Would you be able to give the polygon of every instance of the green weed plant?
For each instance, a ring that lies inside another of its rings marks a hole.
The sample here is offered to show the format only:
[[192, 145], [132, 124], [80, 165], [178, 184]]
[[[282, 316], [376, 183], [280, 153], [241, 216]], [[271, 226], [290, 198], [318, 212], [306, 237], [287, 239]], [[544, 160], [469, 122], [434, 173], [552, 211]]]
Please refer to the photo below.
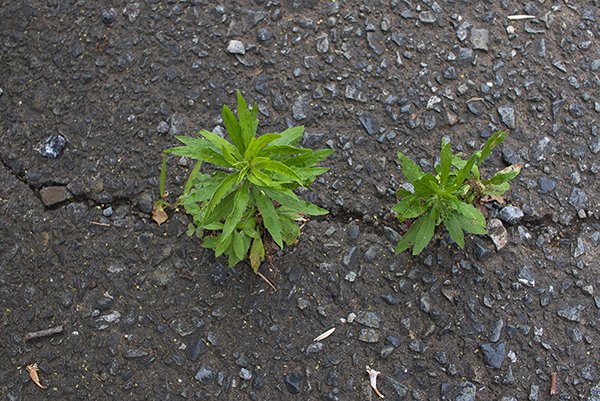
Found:
[[399, 201], [392, 209], [400, 221], [416, 219], [397, 244], [396, 253], [400, 253], [412, 247], [412, 255], [419, 255], [433, 238], [436, 227], [442, 224], [448, 232], [451, 238], [460, 248], [464, 248], [465, 240], [464, 233], [483, 235], [487, 234], [485, 217], [477, 207], [483, 196], [499, 197], [509, 189], [509, 182], [519, 174], [521, 169], [521, 164], [512, 165], [495, 173], [492, 177], [486, 180], [481, 180], [479, 167], [497, 145], [505, 140], [507, 133], [499, 130], [489, 138], [481, 150], [477, 151], [467, 160], [461, 158], [461, 154], [453, 154], [447, 140], [442, 141], [439, 163], [435, 167], [435, 174], [425, 172], [402, 152], [397, 152], [402, 173], [410, 185], [403, 186], [397, 193]]
[[[237, 95], [237, 117], [225, 104], [222, 109], [222, 116], [230, 141], [206, 129], [198, 132], [199, 137], [178, 136], [177, 139], [184, 145], [168, 149], [166, 153], [190, 158], [197, 161], [177, 203], [194, 219], [188, 230], [188, 235], [196, 235], [203, 239], [202, 247], [213, 249], [217, 257], [224, 254], [228, 259], [228, 263], [231, 268], [241, 261], [249, 259], [252, 268], [256, 273], [265, 259], [266, 242], [275, 243], [280, 248], [294, 244], [300, 235], [299, 223], [304, 215], [316, 216], [327, 214], [327, 210], [300, 199], [293, 191], [302, 187], [309, 187], [317, 177], [329, 169], [316, 166], [334, 151], [329, 149], [314, 150], [298, 146], [304, 134], [304, 126], [291, 127], [280, 133], [267, 133], [257, 137], [258, 111], [256, 103], [250, 110], [239, 91]], [[161, 176], [161, 198], [164, 198], [166, 159], [165, 155]], [[210, 172], [200, 173], [202, 162], [211, 165]]]

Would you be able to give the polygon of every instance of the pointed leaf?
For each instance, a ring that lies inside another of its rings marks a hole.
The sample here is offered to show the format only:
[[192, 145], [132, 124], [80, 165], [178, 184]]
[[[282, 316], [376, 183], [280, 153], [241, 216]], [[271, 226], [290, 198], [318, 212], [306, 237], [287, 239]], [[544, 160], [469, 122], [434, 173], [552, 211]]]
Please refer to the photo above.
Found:
[[161, 167], [160, 177], [159, 188], [159, 196], [161, 199], [165, 197], [166, 174], [167, 162], [167, 155], [166, 152], [163, 156]]
[[206, 215], [208, 215], [216, 208], [229, 192], [236, 181], [238, 177], [238, 174], [232, 174], [227, 176], [216, 189], [206, 209]]
[[220, 256], [231, 246], [233, 239], [233, 235], [231, 234], [225, 237], [222, 234], [218, 236], [219, 240], [215, 248], [215, 257], [219, 257]]
[[433, 209], [430, 214], [423, 215], [419, 220], [423, 220], [419, 227], [415, 238], [413, 250], [412, 254], [416, 255], [420, 254], [429, 243], [432, 238], [434, 234], [436, 224], [436, 220], [434, 214], [435, 209]]
[[484, 145], [480, 152], [480, 154], [476, 164], [478, 165], [482, 163], [491, 153], [494, 148], [505, 140], [508, 134], [507, 132], [503, 131], [498, 131], [491, 136], [490, 136]]
[[282, 235], [284, 242], [288, 245], [293, 245], [297, 239], [300, 235], [300, 229], [297, 222], [292, 218], [286, 216], [282, 216], [282, 213], [279, 213], [280, 217], [280, 221], [282, 229]]
[[507, 183], [516, 177], [520, 172], [523, 165], [519, 163], [507, 167], [497, 172], [489, 179], [483, 182], [486, 186], [491, 184], [496, 185]]
[[201, 167], [202, 163], [201, 161], [197, 161], [194, 166], [187, 181], [186, 182], [183, 193], [183, 196], [187, 196], [190, 192], [194, 183], [194, 181]]
[[259, 270], [261, 263], [265, 259], [265, 254], [264, 247], [262, 239], [259, 237], [253, 240], [250, 250], [250, 254], [249, 256], [252, 268], [255, 273]]
[[243, 139], [240, 125], [237, 119], [234, 114], [228, 106], [223, 105], [222, 112], [222, 116], [224, 124], [231, 139], [233, 144], [238, 150], [241, 155], [245, 152], [245, 148], [244, 139]]
[[188, 157], [193, 159], [210, 163], [219, 166], [229, 168], [233, 166], [228, 162], [221, 153], [209, 147], [203, 146], [189, 145], [187, 146], [174, 147], [164, 151], [168, 153], [174, 154], [180, 156]]
[[243, 234], [239, 232], [233, 232], [232, 235], [232, 242], [231, 246], [234, 254], [238, 262], [239, 261], [245, 258], [244, 247], [244, 243]]
[[440, 156], [440, 187], [444, 188], [450, 173], [452, 159], [452, 155], [451, 151], [450, 144], [443, 139], [442, 146]]
[[225, 150], [229, 153], [238, 161], [242, 161], [242, 157], [240, 153], [236, 147], [231, 143], [225, 139], [216, 134], [206, 130], [202, 130], [198, 132], [220, 150]]
[[280, 138], [273, 141], [271, 145], [290, 145], [295, 146], [299, 143], [303, 136], [304, 132], [304, 126], [294, 126], [296, 127], [291, 127], [282, 132]]
[[428, 210], [429, 204], [426, 199], [419, 195], [415, 194], [411, 194], [403, 199], [398, 203], [392, 207], [392, 211], [394, 211], [399, 219], [402, 220], [410, 219], [418, 217], [424, 213]]
[[268, 134], [264, 134], [257, 138], [252, 138], [252, 139], [244, 155], [244, 160], [252, 160], [259, 152], [261, 150], [270, 143], [281, 136], [279, 134], [270, 133]]
[[464, 235], [461, 223], [455, 212], [448, 217], [444, 218], [443, 223], [449, 234], [451, 239], [458, 245], [461, 249], [464, 248]]
[[302, 185], [303, 181], [302, 179], [294, 170], [282, 163], [274, 160], [269, 160], [258, 163], [254, 165], [255, 168], [259, 168], [267, 173], [274, 173], [285, 178], [296, 182]]
[[420, 177], [424, 174], [421, 168], [408, 157], [401, 152], [397, 152], [397, 156], [400, 163], [402, 173], [408, 182], [412, 183], [416, 181]]
[[254, 124], [251, 113], [246, 103], [239, 90], [237, 91], [238, 107], [238, 116], [241, 129], [241, 135], [243, 139], [244, 145], [244, 149], [249, 145], [250, 141], [255, 135]]
[[280, 221], [275, 208], [272, 202], [262, 191], [257, 189], [258, 190], [253, 191], [258, 209], [263, 219], [263, 224], [273, 239], [281, 249], [283, 249], [283, 245]]
[[310, 167], [314, 166], [326, 158], [335, 151], [331, 149], [323, 149], [305, 153], [297, 156], [291, 157], [283, 161], [283, 163], [290, 167], [294, 166], [301, 167]]
[[298, 198], [293, 192], [289, 190], [283, 191], [276, 191], [264, 189], [265, 194], [272, 199], [276, 201], [282, 205], [302, 214], [317, 216], [318, 215], [324, 215], [330, 213], [325, 209], [321, 208], [309, 202], [304, 201]]
[[249, 199], [248, 183], [246, 180], [237, 190], [234, 197], [233, 210], [226, 218], [223, 230], [223, 235], [226, 236], [233, 232], [235, 228], [240, 221], [247, 207]]
[[257, 155], [272, 158], [281, 156], [296, 155], [313, 152], [312, 149], [305, 148], [301, 148], [289, 145], [273, 145], [272, 143], [262, 149]]

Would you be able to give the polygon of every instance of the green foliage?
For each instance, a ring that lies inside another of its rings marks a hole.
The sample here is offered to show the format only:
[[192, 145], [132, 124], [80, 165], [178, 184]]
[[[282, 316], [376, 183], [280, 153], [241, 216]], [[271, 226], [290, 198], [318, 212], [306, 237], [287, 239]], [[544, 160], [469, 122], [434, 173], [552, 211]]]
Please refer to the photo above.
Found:
[[505, 140], [507, 133], [503, 131], [498, 131], [488, 139], [483, 148], [475, 153], [467, 160], [462, 159], [460, 154], [453, 156], [449, 142], [442, 141], [440, 160], [435, 169], [436, 174], [426, 173], [408, 157], [401, 152], [397, 153], [402, 172], [412, 190], [402, 188], [396, 193], [400, 201], [392, 208], [399, 220], [417, 219], [397, 244], [396, 252], [400, 253], [411, 247], [413, 255], [417, 255], [425, 248], [432, 238], [436, 227], [442, 223], [453, 241], [464, 249], [464, 232], [482, 235], [487, 233], [485, 217], [476, 206], [483, 196], [500, 196], [509, 189], [509, 182], [519, 174], [522, 165], [512, 165], [495, 173], [490, 179], [481, 181], [479, 167], [497, 145]]
[[[230, 268], [247, 258], [256, 273], [265, 257], [265, 244], [271, 240], [280, 247], [293, 244], [301, 233], [297, 221], [304, 215], [322, 215], [329, 212], [299, 198], [292, 190], [310, 186], [317, 176], [328, 170], [315, 166], [331, 154], [332, 150], [314, 150], [297, 146], [303, 137], [304, 130], [302, 126], [290, 128], [281, 133], [267, 133], [257, 137], [258, 113], [256, 104], [250, 110], [238, 90], [237, 118], [225, 104], [222, 109], [222, 117], [231, 141], [205, 130], [199, 131], [199, 138], [180, 136], [176, 137], [184, 145], [165, 150], [169, 153], [197, 160], [178, 203], [193, 217], [193, 223], [188, 230], [188, 234], [203, 237], [203, 247], [214, 249], [216, 256], [227, 255]], [[200, 173], [200, 167], [203, 162], [214, 165], [210, 173]], [[164, 174], [161, 174], [161, 197], [164, 190]]]

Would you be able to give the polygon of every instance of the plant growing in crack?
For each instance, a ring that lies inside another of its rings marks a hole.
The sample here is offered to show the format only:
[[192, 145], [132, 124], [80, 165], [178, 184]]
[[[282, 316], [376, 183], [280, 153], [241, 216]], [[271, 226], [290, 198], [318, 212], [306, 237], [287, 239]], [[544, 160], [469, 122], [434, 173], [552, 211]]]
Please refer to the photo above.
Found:
[[435, 174], [425, 172], [402, 152], [397, 152], [402, 173], [407, 181], [397, 192], [399, 202], [392, 208], [400, 222], [411, 219], [417, 219], [399, 241], [396, 248], [396, 254], [412, 247], [412, 255], [420, 254], [433, 237], [436, 227], [441, 224], [445, 227], [451, 238], [460, 248], [464, 248], [464, 232], [482, 235], [487, 234], [485, 217], [477, 207], [484, 196], [499, 197], [509, 189], [509, 182], [519, 174], [521, 169], [521, 164], [512, 165], [495, 173], [492, 177], [486, 180], [481, 179], [479, 167], [497, 145], [505, 140], [507, 133], [499, 130], [489, 138], [481, 150], [477, 151], [467, 160], [461, 158], [461, 154], [453, 155], [448, 141], [442, 141], [439, 163], [435, 167]]
[[[237, 95], [237, 117], [225, 104], [222, 109], [222, 117], [231, 142], [216, 134], [205, 130], [198, 131], [199, 137], [178, 136], [177, 139], [184, 145], [168, 149], [166, 153], [190, 158], [197, 161], [176, 204], [172, 205], [165, 201], [166, 155], [163, 159], [160, 188], [161, 198], [154, 209], [161, 212], [163, 206], [182, 206], [193, 220], [188, 229], [188, 235], [194, 234], [203, 239], [203, 247], [213, 249], [217, 257], [223, 254], [228, 257], [228, 263], [231, 268], [242, 260], [249, 259], [252, 269], [257, 272], [273, 244], [281, 248], [294, 244], [300, 234], [299, 222], [303, 221], [303, 215], [324, 215], [329, 211], [300, 199], [293, 191], [301, 187], [309, 187], [318, 176], [329, 169], [316, 166], [334, 151], [328, 149], [314, 150], [297, 146], [304, 135], [304, 126], [291, 127], [281, 133], [268, 133], [257, 136], [258, 120], [256, 103], [250, 110], [238, 90]], [[213, 166], [212, 172], [201, 173], [202, 162]]]

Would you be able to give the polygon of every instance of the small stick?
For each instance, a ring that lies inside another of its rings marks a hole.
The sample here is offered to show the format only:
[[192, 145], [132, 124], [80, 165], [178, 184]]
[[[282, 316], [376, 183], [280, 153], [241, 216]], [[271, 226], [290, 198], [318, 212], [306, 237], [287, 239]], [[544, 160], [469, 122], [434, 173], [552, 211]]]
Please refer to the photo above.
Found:
[[25, 342], [30, 340], [49, 336], [60, 333], [64, 330], [62, 325], [54, 327], [48, 329], [32, 332], [25, 334], [24, 338]]
[[554, 371], [551, 375], [551, 382], [550, 395], [557, 395], [557, 373], [555, 372]]
[[257, 271], [256, 273], [275, 291], [277, 291], [277, 290], [274, 284], [266, 277], [261, 273]]
[[91, 221], [90, 224], [95, 225], [106, 227], [112, 227], [112, 225], [105, 223], [93, 221]]

